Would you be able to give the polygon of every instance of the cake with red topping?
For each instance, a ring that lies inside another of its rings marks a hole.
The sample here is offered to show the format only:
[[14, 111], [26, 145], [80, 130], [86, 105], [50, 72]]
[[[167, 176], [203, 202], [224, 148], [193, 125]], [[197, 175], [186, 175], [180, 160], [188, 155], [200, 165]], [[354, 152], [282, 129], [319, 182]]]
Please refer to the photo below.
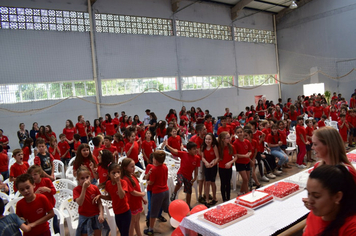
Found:
[[273, 200], [273, 196], [266, 192], [260, 191], [256, 190], [258, 191], [251, 192], [244, 195], [240, 196], [236, 198], [236, 203], [241, 204], [239, 205], [245, 206], [250, 208], [254, 208], [259, 206], [272, 200]]
[[283, 198], [299, 190], [299, 185], [295, 184], [296, 183], [283, 182], [279, 182], [269, 187], [264, 189], [264, 192], [266, 192], [274, 196], [279, 198]]
[[204, 213], [204, 219], [208, 220], [209, 221], [218, 225], [224, 225], [247, 214], [247, 209], [241, 206], [231, 203], [227, 203], [229, 204], [222, 205], [208, 211]]

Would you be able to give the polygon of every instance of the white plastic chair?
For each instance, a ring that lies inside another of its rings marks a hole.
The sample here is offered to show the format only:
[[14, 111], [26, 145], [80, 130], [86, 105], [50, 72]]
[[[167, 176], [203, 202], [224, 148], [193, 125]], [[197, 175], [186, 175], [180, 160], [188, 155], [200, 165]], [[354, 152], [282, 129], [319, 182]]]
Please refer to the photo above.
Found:
[[56, 200], [55, 208], [59, 209], [60, 206], [63, 201], [71, 197], [73, 197], [73, 191], [69, 189], [61, 189], [57, 190], [56, 194], [54, 194], [54, 196]]
[[0, 197], [3, 201], [5, 205], [6, 204], [12, 200], [10, 198], [6, 193], [0, 192]]
[[91, 153], [94, 149], [94, 145], [91, 139], [88, 143], [88, 144], [90, 148]]
[[54, 232], [53, 222], [53, 218], [52, 218], [47, 222], [49, 222], [50, 232], [51, 230], [51, 235], [59, 236], [64, 235], [65, 235], [64, 221], [64, 217], [63, 216], [60, 212], [60, 211], [55, 208], [53, 208], [53, 210], [54, 212], [57, 217], [59, 224], [59, 228], [60, 232], [56, 234]]
[[64, 212], [67, 211], [68, 213], [68, 217], [65, 217], [69, 231], [70, 236], [75, 236], [76, 234], [76, 230], [78, 226], [78, 221], [79, 215], [78, 210], [79, 206], [74, 200], [73, 202], [73, 198], [69, 198], [65, 200], [64, 200], [60, 206], [59, 210], [60, 212]]
[[59, 179], [54, 181], [53, 180], [53, 184], [57, 191], [62, 189], [66, 189], [73, 190], [77, 185], [77, 183], [73, 181], [66, 179]]
[[9, 158], [9, 165], [8, 167], [9, 171], [9, 175], [10, 173], [10, 169], [13, 164], [16, 163], [16, 159], [15, 158], [11, 158], [10, 160]]
[[67, 180], [68, 179], [72, 181], [75, 181], [75, 178], [73, 174], [73, 166], [68, 166], [65, 174]]
[[117, 235], [117, 231], [118, 231], [115, 219], [115, 215], [112, 206], [112, 201], [110, 200], [102, 200], [101, 199], [104, 210], [104, 216], [106, 217], [108, 225], [109, 225], [110, 229], [111, 235]]
[[72, 157], [68, 164], [68, 168], [70, 166], [73, 166], [73, 162], [74, 162], [76, 157], [74, 157], [76, 156]]
[[33, 156], [32, 158], [31, 155], [28, 161], [29, 166], [33, 166], [34, 165], [34, 161], [35, 157]]
[[12, 157], [13, 153], [11, 152], [7, 152], [8, 157], [9, 161]]
[[14, 181], [10, 181], [10, 179], [5, 179], [7, 180], [3, 181], [3, 183], [7, 184], [9, 188], [9, 194], [8, 194], [11, 200], [15, 198], [15, 194], [16, 194], [14, 191]]
[[64, 179], [65, 177], [65, 172], [64, 163], [62, 161], [58, 160], [54, 160], [53, 162], [54, 168], [54, 172], [55, 178], [59, 178]]
[[140, 153], [138, 157], [140, 163], [144, 170], [146, 169], [145, 162], [144, 164], [144, 159], [142, 153]]
[[6, 204], [5, 206], [4, 213], [3, 215], [7, 215], [11, 213], [16, 213], [16, 206], [17, 202], [21, 200], [24, 197], [19, 197], [14, 199], [13, 199]]

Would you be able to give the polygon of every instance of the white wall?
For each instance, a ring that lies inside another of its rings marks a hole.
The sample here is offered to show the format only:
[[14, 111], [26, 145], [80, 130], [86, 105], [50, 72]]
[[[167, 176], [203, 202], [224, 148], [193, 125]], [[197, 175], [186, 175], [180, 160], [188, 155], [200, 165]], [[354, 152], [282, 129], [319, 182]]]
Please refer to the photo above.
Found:
[[[274, 45], [178, 37], [174, 36], [169, 37], [99, 33], [94, 32], [97, 59], [98, 79], [151, 77], [166, 76], [173, 76], [179, 79], [183, 76], [217, 75], [273, 74], [277, 73]], [[25, 83], [64, 80], [75, 80], [92, 79], [92, 72], [90, 42], [88, 33], [1, 30], [0, 40], [3, 50], [0, 56], [0, 83], [21, 82]], [[259, 29], [273, 30], [272, 16], [263, 12], [247, 17], [242, 17], [250, 11], [243, 12], [241, 19], [234, 22], [230, 20], [230, 8], [225, 6], [205, 3], [196, 3], [173, 15], [169, 0], [97, 0], [93, 7], [94, 13], [107, 13], [176, 19]], [[158, 93], [146, 93], [130, 102], [116, 106], [101, 106], [101, 114], [125, 111], [129, 115], [138, 114], [142, 119], [145, 109], [149, 108], [156, 113], [159, 119], [163, 119], [171, 107], [179, 111], [182, 105], [200, 107], [204, 110], [208, 108], [213, 116], [222, 115], [226, 106], [236, 115], [246, 106], [253, 104], [255, 95], [267, 95], [267, 99], [276, 101], [278, 97], [278, 85], [270, 85], [251, 90], [246, 90], [234, 88], [220, 89], [204, 100], [192, 103], [173, 100]], [[96, 105], [76, 99], [70, 99], [53, 108], [29, 114], [0, 112], [0, 127], [10, 139], [10, 145], [12, 149], [18, 146], [16, 134], [19, 122], [24, 122], [27, 129], [31, 129], [32, 122], [36, 121], [41, 125], [50, 124], [57, 135], [62, 131], [66, 119], [72, 119], [75, 123], [78, 115], [82, 114], [92, 122], [96, 116]], [[87, 11], [86, 1], [80, 0], [71, 1], [23, 0], [3, 0], [0, 5], [52, 9]], [[213, 90], [167, 91], [167, 95], [183, 100], [192, 100], [202, 98]], [[24, 110], [38, 108], [53, 104], [58, 101], [41, 101], [0, 106], [14, 110]], [[103, 96], [99, 92], [101, 104], [127, 101], [137, 95]], [[188, 5], [191, 1], [183, 1], [182, 6]], [[89, 101], [95, 101], [94, 97], [89, 97]]]

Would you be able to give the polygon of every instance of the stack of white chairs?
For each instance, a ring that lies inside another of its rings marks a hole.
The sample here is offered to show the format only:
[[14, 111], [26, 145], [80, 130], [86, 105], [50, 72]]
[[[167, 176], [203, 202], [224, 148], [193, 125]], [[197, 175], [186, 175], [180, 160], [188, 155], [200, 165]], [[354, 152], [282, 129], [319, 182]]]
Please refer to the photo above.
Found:
[[68, 179], [72, 181], [75, 181], [75, 178], [73, 172], [73, 166], [68, 166], [66, 171], [65, 173], [66, 179]]
[[56, 234], [54, 231], [53, 222], [53, 218], [52, 218], [47, 222], [49, 222], [50, 232], [51, 230], [51, 235], [58, 236], [64, 236], [65, 234], [64, 222], [64, 218], [62, 214], [61, 215], [60, 211], [55, 208], [53, 208], [53, 210], [55, 214], [57, 217], [59, 224], [59, 228], [60, 232]]
[[12, 213], [16, 213], [16, 206], [17, 202], [21, 200], [24, 197], [18, 197], [16, 198], [15, 198], [8, 202], [5, 206], [4, 213], [3, 215], [7, 215]]
[[297, 152], [298, 148], [296, 144], [296, 134], [289, 134], [287, 138], [287, 141], [288, 147], [286, 148], [286, 152], [288, 155], [292, 155], [293, 158], [293, 153], [295, 152], [297, 156]]
[[53, 163], [54, 170], [54, 174], [55, 178], [59, 178], [64, 179], [65, 177], [65, 170], [63, 162], [59, 160], [54, 160]]
[[12, 200], [10, 198], [6, 193], [0, 192], [0, 197], [3, 201], [5, 205], [6, 204]]
[[60, 212], [67, 212], [69, 216], [65, 217], [64, 215], [65, 220], [66, 220], [70, 236], [75, 236], [76, 234], [76, 230], [78, 226], [79, 213], [78, 210], [79, 206], [78, 205], [73, 199], [74, 198], [70, 197], [62, 202], [59, 209]]
[[66, 189], [73, 190], [77, 185], [77, 183], [73, 181], [66, 179], [60, 179], [53, 181], [53, 184], [57, 191], [61, 190], [62, 189]]

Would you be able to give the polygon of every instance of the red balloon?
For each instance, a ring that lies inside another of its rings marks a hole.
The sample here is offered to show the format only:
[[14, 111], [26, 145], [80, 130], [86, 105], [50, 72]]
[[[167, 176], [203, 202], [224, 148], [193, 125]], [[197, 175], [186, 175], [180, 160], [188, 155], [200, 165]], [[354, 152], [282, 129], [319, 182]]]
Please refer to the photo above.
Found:
[[184, 217], [188, 214], [190, 210], [189, 207], [185, 201], [181, 200], [174, 200], [174, 201], [170, 203], [169, 208], [169, 214], [176, 220], [180, 222], [181, 222]]
[[206, 209], [209, 209], [204, 205], [201, 204], [196, 206], [190, 211], [190, 214], [192, 214], [202, 211]]
[[178, 227], [172, 232], [171, 236], [184, 236], [184, 235], [181, 230], [180, 227]]

